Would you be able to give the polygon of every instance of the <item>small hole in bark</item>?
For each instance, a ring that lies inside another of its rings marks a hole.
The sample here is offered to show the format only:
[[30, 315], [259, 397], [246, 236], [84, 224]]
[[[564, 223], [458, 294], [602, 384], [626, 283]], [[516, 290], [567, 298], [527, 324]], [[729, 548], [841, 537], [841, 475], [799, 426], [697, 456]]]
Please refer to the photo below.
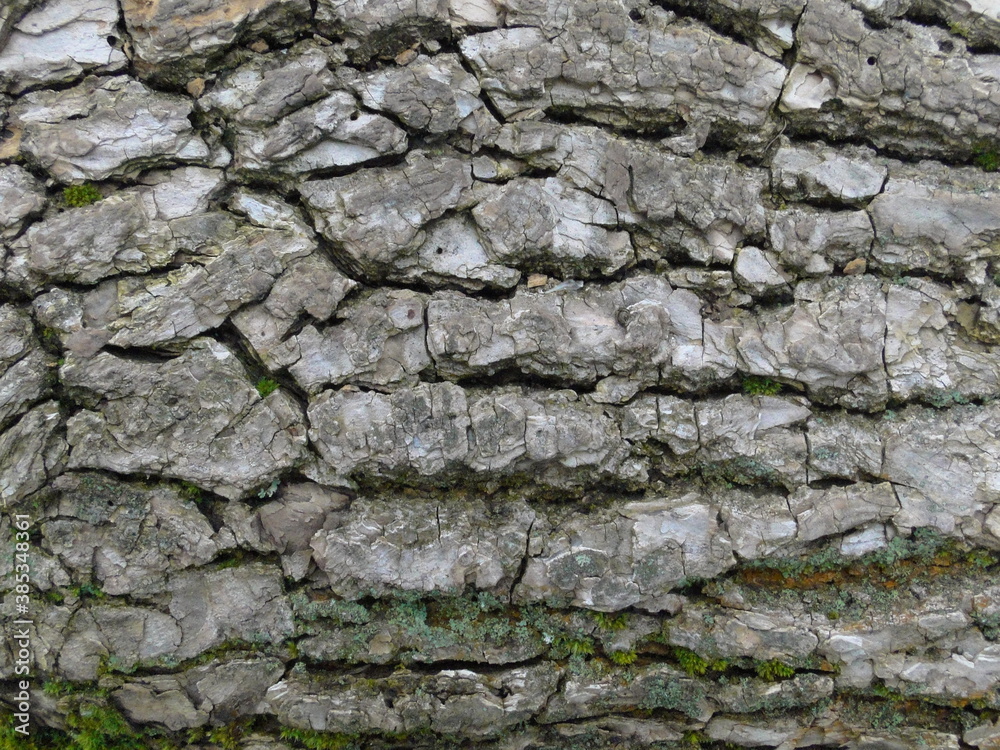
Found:
[[877, 61], [875, 57], [870, 55], [867, 59], [867, 63], [870, 67], [875, 65]]
[[9, 129], [5, 128], [0, 131], [0, 139], [6, 140], [10, 138], [15, 134]]
[[117, 46], [119, 39], [113, 35], [109, 35], [106, 40], [109, 45], [113, 47]]
[[349, 119], [353, 121], [356, 121], [359, 117], [360, 116], [359, 112], [356, 111], [351, 114]]
[[75, 114], [70, 116], [66, 119], [70, 121], [84, 119], [85, 115], [81, 114]]
[[629, 11], [628, 15], [631, 20], [638, 22], [643, 19], [643, 15], [641, 11], [637, 9], [633, 8], [633, 9]]
[[943, 40], [938, 43], [939, 50], [946, 53], [951, 53], [954, 49], [954, 43], [949, 40]]
[[438, 247], [437, 249], [436, 247], [435, 253], [438, 255], [443, 255], [444, 253], [444, 249], [440, 247]]
[[412, 309], [407, 310], [407, 318], [409, 319], [413, 319], [416, 315], [416, 311]]

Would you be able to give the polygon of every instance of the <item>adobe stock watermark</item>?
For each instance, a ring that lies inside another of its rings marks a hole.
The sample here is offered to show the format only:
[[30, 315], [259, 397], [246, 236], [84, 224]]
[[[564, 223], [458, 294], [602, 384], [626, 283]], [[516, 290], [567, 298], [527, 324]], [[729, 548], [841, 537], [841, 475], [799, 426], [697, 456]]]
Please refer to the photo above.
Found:
[[31, 699], [31, 686], [32, 640], [31, 629], [33, 622], [31, 615], [30, 580], [31, 561], [30, 557], [31, 545], [29, 535], [31, 517], [25, 514], [12, 514], [14, 545], [14, 605], [18, 619], [8, 622], [7, 634], [11, 646], [10, 650], [13, 656], [16, 691], [11, 702], [15, 708], [13, 730], [26, 737], [30, 735]]

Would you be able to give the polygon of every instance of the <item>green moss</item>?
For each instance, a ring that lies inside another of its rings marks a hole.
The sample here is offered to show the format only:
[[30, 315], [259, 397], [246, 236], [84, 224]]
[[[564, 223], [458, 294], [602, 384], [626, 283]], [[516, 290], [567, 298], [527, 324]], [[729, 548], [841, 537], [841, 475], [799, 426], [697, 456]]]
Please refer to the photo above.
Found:
[[600, 629], [608, 631], [619, 631], [625, 629], [628, 625], [628, 616], [626, 613], [616, 614], [601, 612], [592, 612], [591, 616]]
[[103, 599], [106, 595], [99, 587], [90, 582], [88, 582], [83, 584], [69, 588], [69, 591], [78, 598], [87, 598]]
[[566, 656], [575, 656], [580, 657], [591, 656], [597, 651], [593, 640], [588, 637], [581, 637], [559, 636], [554, 639], [552, 651], [555, 658], [562, 658]]
[[149, 747], [145, 737], [136, 731], [118, 711], [110, 706], [87, 702], [83, 702], [67, 716], [68, 731], [78, 750], [138, 750]]
[[201, 500], [202, 494], [201, 488], [191, 482], [181, 481], [179, 487], [179, 491], [182, 497], [193, 502], [197, 502]]
[[699, 467], [701, 474], [705, 481], [711, 484], [729, 487], [735, 485], [754, 486], [763, 485], [778, 486], [782, 484], [780, 475], [768, 464], [745, 456], [738, 456], [728, 460], [704, 464]]
[[777, 394], [781, 391], [782, 385], [772, 379], [754, 376], [748, 376], [744, 378], [742, 385], [744, 393], [750, 395], [756, 395], [773, 396]]
[[789, 678], [794, 677], [796, 671], [792, 667], [777, 659], [773, 659], [768, 661], [760, 662], [755, 665], [755, 670], [759, 678], [769, 681], [776, 681]]
[[279, 385], [277, 381], [268, 377], [262, 377], [256, 382], [255, 386], [259, 394], [263, 398], [265, 398], [279, 388]]
[[882, 684], [876, 683], [871, 686], [871, 692], [875, 695], [881, 698], [895, 702], [901, 702], [906, 698], [899, 692]]
[[971, 33], [970, 29], [966, 26], [958, 22], [953, 22], [949, 24], [949, 30], [953, 35], [968, 39]]
[[693, 651], [682, 647], [675, 647], [673, 650], [673, 655], [681, 669], [690, 675], [697, 676], [704, 675], [708, 670], [709, 666], [708, 662]]
[[637, 658], [637, 652], [633, 649], [622, 651], [613, 651], [608, 654], [608, 658], [615, 664], [619, 666], [629, 666], [636, 662]]
[[42, 690], [44, 694], [53, 697], [60, 697], [72, 691], [72, 684], [63, 680], [46, 680], [43, 684]]
[[979, 549], [973, 549], [967, 553], [965, 559], [966, 563], [974, 567], [984, 569], [991, 567], [1000, 562], [1000, 558], [992, 551]]
[[991, 641], [995, 641], [1000, 640], [1000, 612], [991, 614], [986, 614], [978, 612], [972, 614], [972, 620], [980, 630], [984, 638]]
[[63, 189], [63, 201], [66, 206], [71, 207], [83, 207], [88, 206], [102, 199], [102, 195], [98, 189], [93, 185], [89, 183], [84, 184], [69, 186]]
[[[1000, 170], [1000, 151], [994, 146], [988, 142], [983, 141], [976, 144], [973, 148], [973, 164], [985, 172], [995, 172]], [[955, 26], [953, 23], [953, 33], [958, 33], [954, 31]], [[962, 37], [966, 34], [958, 34]]]
[[206, 741], [218, 746], [224, 750], [239, 750], [243, 745], [242, 739], [252, 731], [254, 720], [250, 718], [235, 722], [219, 727], [209, 729], [197, 728], [188, 733], [188, 741], [192, 743], [198, 743]]
[[282, 727], [280, 734], [281, 739], [295, 744], [308, 750], [353, 750], [362, 746], [358, 744], [360, 737], [356, 735], [323, 732], [286, 727]]
[[[806, 558], [768, 558], [749, 562], [746, 567], [750, 569], [767, 569], [777, 571], [784, 577], [790, 579], [827, 572], [839, 571], [849, 567], [875, 567], [887, 572], [898, 572], [898, 564], [903, 561], [910, 561], [923, 565], [933, 564], [954, 553], [955, 541], [944, 538], [937, 530], [930, 528], [916, 528], [910, 537], [897, 536], [881, 549], [856, 558], [844, 558], [836, 546], [829, 546]], [[984, 561], [988, 558], [982, 557], [976, 559]]]

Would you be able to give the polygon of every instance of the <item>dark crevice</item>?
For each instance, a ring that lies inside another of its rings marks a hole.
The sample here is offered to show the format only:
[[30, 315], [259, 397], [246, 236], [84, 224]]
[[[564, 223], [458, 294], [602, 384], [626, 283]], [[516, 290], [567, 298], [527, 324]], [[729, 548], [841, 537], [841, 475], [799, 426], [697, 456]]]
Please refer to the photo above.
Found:
[[[972, 34], [971, 29], [961, 21], [950, 21], [941, 15], [935, 14], [927, 7], [917, 3], [907, 8], [906, 13], [901, 17], [905, 21], [920, 26], [945, 30], [954, 37], [962, 39], [967, 50], [970, 54], [995, 55], [1000, 53], [1000, 43], [991, 39], [989, 35], [981, 31], [974, 39], [969, 38]], [[953, 43], [951, 49], [941, 49], [945, 52], [950, 52], [955, 48]], [[960, 7], [957, 3], [954, 7], [957, 11]], [[983, 17], [989, 18], [984, 13]]]
[[653, 0], [653, 3], [667, 11], [675, 13], [681, 18], [693, 19], [707, 26], [717, 33], [734, 42], [755, 49], [753, 40], [748, 33], [754, 21], [742, 18], [739, 12], [710, 0]]
[[326, 168], [310, 172], [303, 182], [313, 182], [347, 176], [364, 170], [393, 168], [405, 165], [407, 157], [412, 151], [419, 149], [422, 144], [415, 144], [411, 143], [410, 147], [405, 153], [376, 157], [359, 164]]

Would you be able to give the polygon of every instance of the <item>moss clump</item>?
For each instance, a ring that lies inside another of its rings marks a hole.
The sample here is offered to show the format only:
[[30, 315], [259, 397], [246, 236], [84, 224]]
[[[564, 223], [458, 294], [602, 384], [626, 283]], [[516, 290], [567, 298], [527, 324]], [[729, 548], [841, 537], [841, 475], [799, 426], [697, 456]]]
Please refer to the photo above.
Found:
[[590, 656], [594, 654], [596, 650], [593, 640], [587, 637], [578, 637], [558, 636], [554, 642], [552, 651], [555, 658], [561, 658], [567, 655], [581, 657]]
[[225, 750], [238, 750], [243, 746], [242, 739], [252, 731], [253, 719], [246, 719], [219, 727], [215, 727], [207, 730], [200, 728], [191, 731], [188, 738], [191, 743], [206, 741], [218, 746]]
[[709, 483], [729, 488], [735, 485], [752, 486], [762, 485], [777, 486], [782, 485], [780, 475], [768, 464], [746, 456], [737, 456], [729, 460], [704, 464], [698, 467], [704, 480]]
[[769, 378], [753, 376], [749, 376], [744, 378], [742, 386], [745, 394], [763, 396], [773, 396], [778, 394], [782, 388], [781, 384]]
[[190, 482], [184, 481], [179, 484], [179, 492], [184, 499], [194, 502], [198, 502], [201, 498], [201, 488]]
[[973, 621], [980, 630], [984, 638], [991, 641], [995, 641], [1000, 640], [1000, 613], [985, 614], [978, 612], [972, 615]]
[[699, 676], [703, 675], [708, 671], [709, 665], [707, 661], [691, 650], [681, 647], [675, 647], [673, 651], [674, 657], [683, 671], [692, 676]]
[[969, 28], [957, 22], [953, 22], [949, 24], [949, 30], [953, 35], [968, 39], [972, 33]]
[[291, 742], [301, 747], [305, 747], [309, 750], [352, 750], [360, 747], [358, 743], [359, 737], [354, 735], [321, 732], [313, 730], [306, 730], [287, 727], [283, 727], [280, 732], [281, 739]]
[[600, 612], [593, 612], [591, 616], [600, 629], [608, 631], [619, 631], [625, 629], [628, 624], [628, 615], [625, 613], [615, 615], [610, 613]]
[[277, 390], [279, 386], [278, 382], [271, 378], [263, 377], [256, 382], [255, 386], [259, 394], [263, 398], [265, 398], [272, 393]]
[[1000, 151], [995, 147], [987, 143], [979, 143], [973, 149], [973, 164], [985, 172], [995, 172], [1000, 170]]
[[90, 582], [87, 582], [77, 586], [70, 587], [69, 591], [75, 596], [79, 598], [90, 597], [88, 598], [102, 599], [105, 597], [105, 593], [97, 586]]
[[63, 193], [63, 201], [67, 207], [83, 207], [88, 206], [102, 199], [102, 195], [96, 187], [89, 183], [79, 185], [75, 185], [64, 188]]
[[683, 671], [692, 676], [700, 676], [705, 674], [709, 671], [716, 672], [723, 672], [730, 666], [726, 660], [718, 659], [707, 660], [693, 651], [682, 647], [674, 647], [673, 652], [673, 656]]
[[619, 666], [628, 666], [636, 662], [637, 658], [637, 652], [633, 649], [622, 651], [614, 651], [609, 654], [608, 657], [613, 663]]
[[85, 702], [67, 716], [67, 724], [74, 743], [73, 747], [82, 750], [137, 750], [150, 747], [146, 737], [140, 735], [118, 711], [108, 706]]
[[755, 665], [755, 670], [759, 678], [768, 681], [776, 681], [790, 678], [795, 676], [795, 669], [777, 659], [761, 662]]

